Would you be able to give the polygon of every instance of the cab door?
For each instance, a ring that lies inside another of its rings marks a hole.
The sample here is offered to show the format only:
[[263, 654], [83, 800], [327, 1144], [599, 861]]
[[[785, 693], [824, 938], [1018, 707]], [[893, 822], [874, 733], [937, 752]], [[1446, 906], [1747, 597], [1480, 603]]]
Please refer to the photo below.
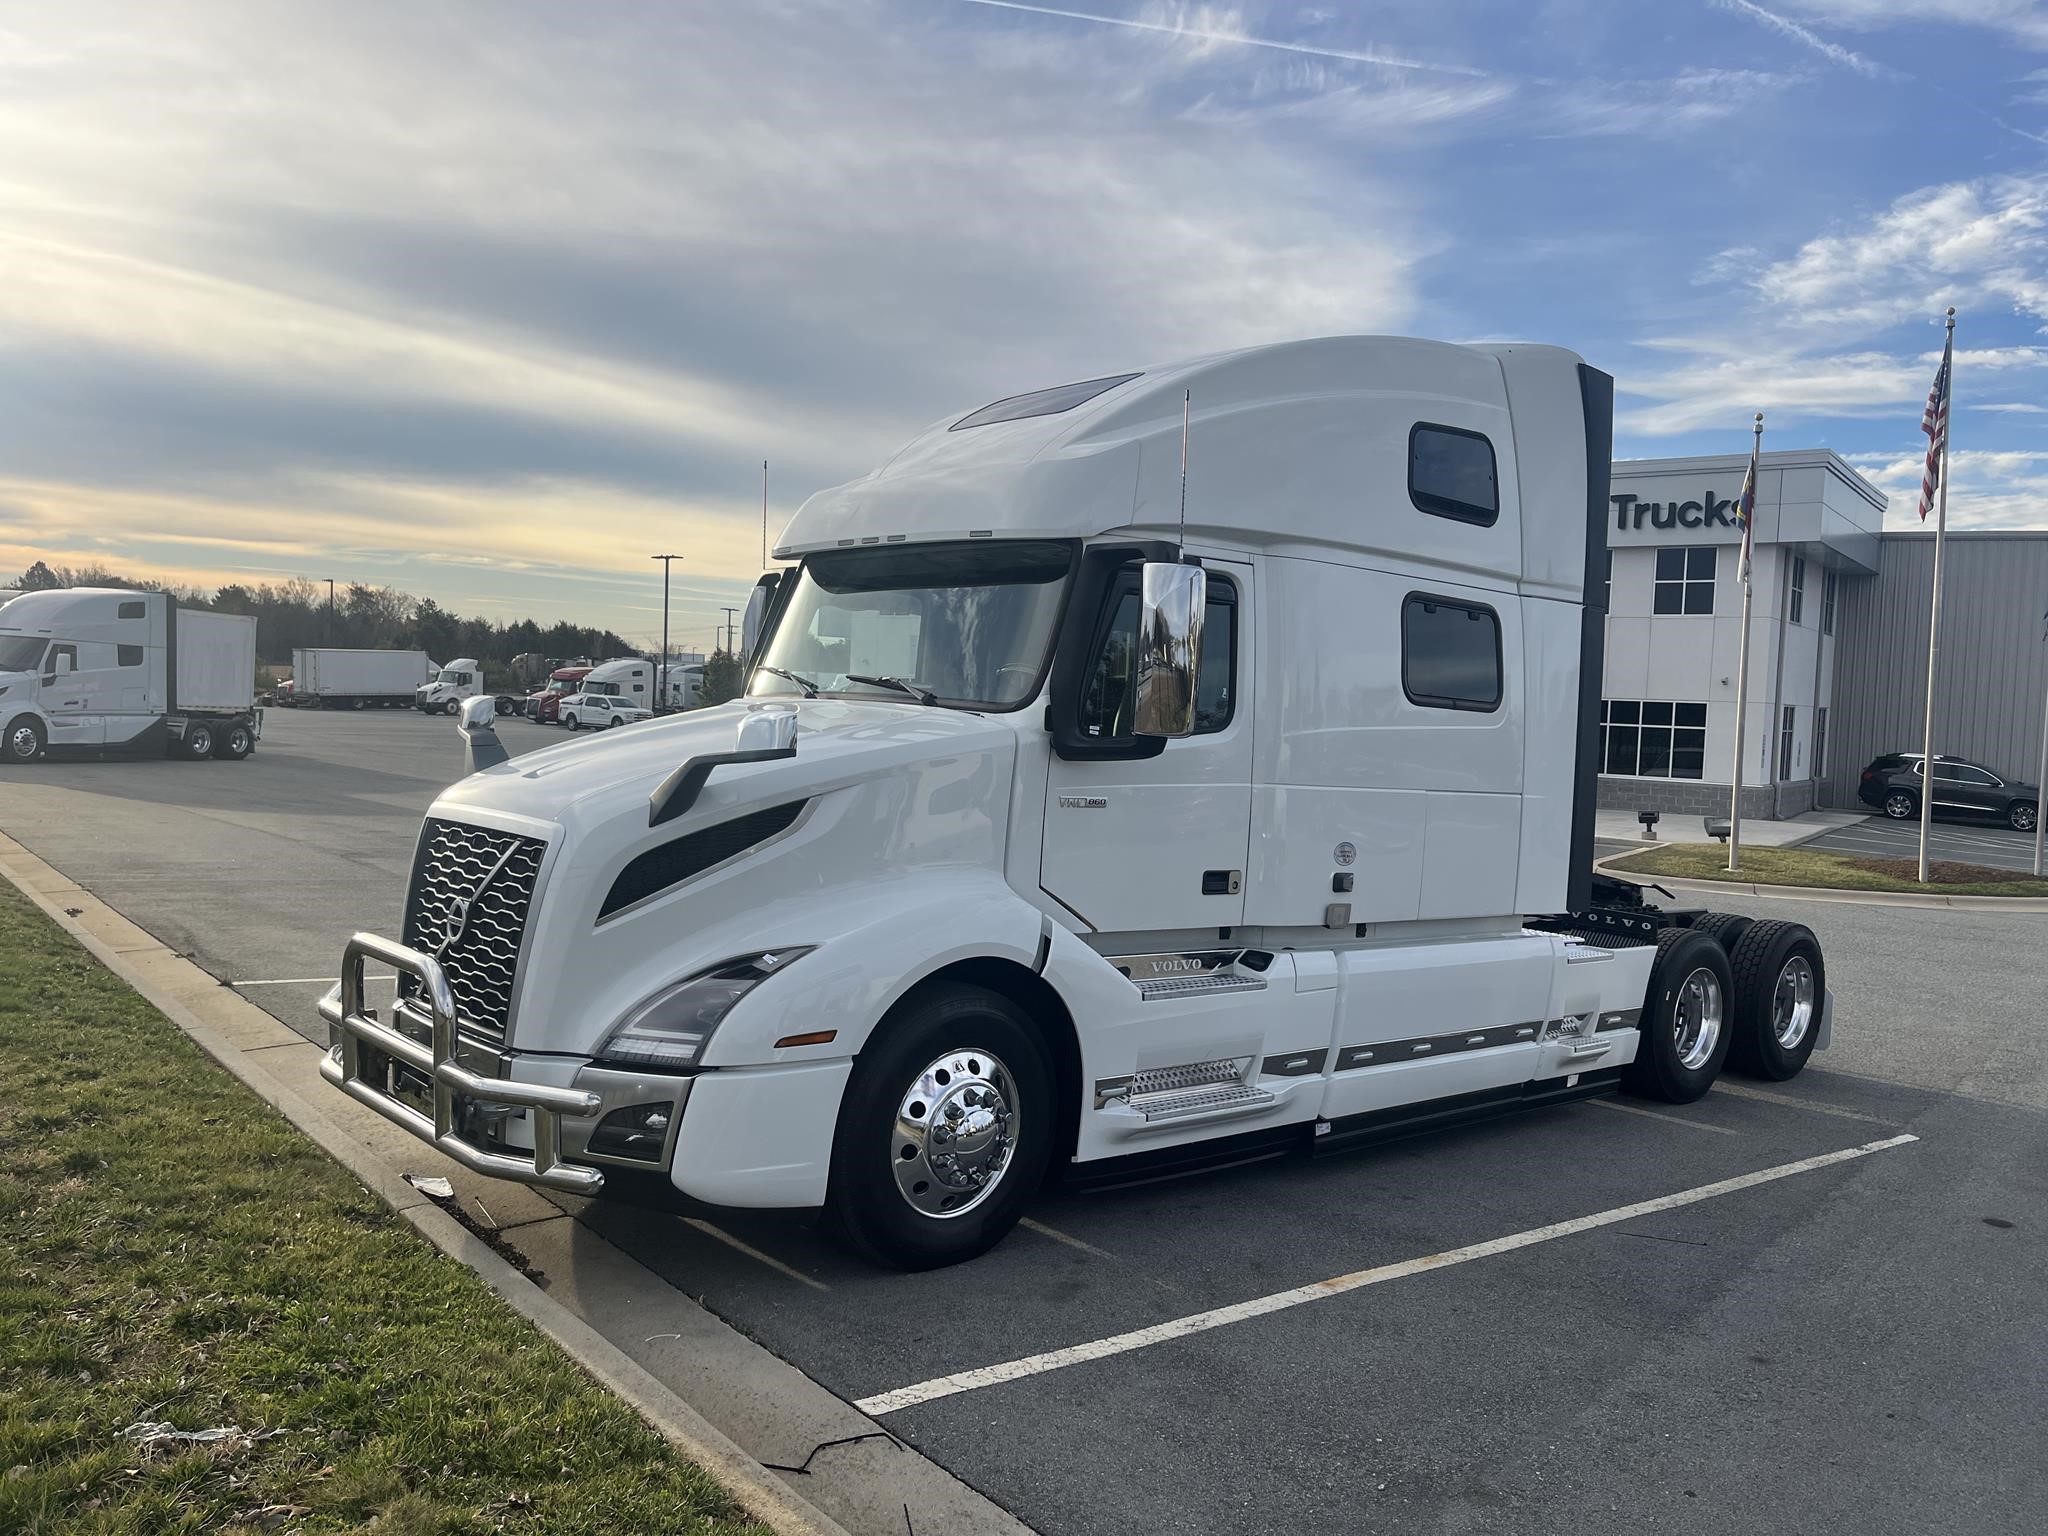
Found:
[[[1197, 730], [1188, 737], [1168, 740], [1156, 755], [1077, 760], [1051, 756], [1039, 879], [1044, 890], [1099, 931], [1123, 933], [1220, 927], [1241, 923], [1250, 813], [1253, 718], [1246, 689], [1253, 664], [1254, 566], [1204, 558], [1209, 590], [1196, 704]], [[1077, 703], [1079, 734], [1112, 750], [1120, 743], [1140, 744], [1131, 731], [1139, 600], [1138, 566], [1135, 561], [1114, 576], [1095, 611]]]
[[78, 646], [67, 641], [52, 644], [44, 657], [40, 701], [49, 723], [48, 745], [54, 748], [104, 745], [104, 717], [93, 687], [94, 677], [80, 670]]

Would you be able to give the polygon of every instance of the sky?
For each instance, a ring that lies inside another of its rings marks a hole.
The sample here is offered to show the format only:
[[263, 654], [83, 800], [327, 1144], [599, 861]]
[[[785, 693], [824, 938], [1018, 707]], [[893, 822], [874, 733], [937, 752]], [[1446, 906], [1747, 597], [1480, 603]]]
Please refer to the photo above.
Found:
[[645, 640], [660, 634], [659, 552], [675, 552], [672, 634], [700, 647], [761, 570], [762, 461], [774, 531], [810, 491], [862, 474], [931, 421], [1017, 392], [1245, 344], [1358, 331], [1556, 342], [1616, 375], [1618, 454], [1744, 452], [1752, 412], [1767, 411], [1767, 448], [1832, 447], [1894, 497], [1888, 528], [1914, 523], [1924, 403], [1950, 303], [1959, 308], [1951, 526], [2048, 526], [2048, 5], [2026, 0], [1329, 0], [1191, 5], [1163, 0], [668, 0], [639, 4], [0, 0], [0, 569], [95, 562], [196, 586], [297, 576], [395, 585], [466, 614], [575, 620]]

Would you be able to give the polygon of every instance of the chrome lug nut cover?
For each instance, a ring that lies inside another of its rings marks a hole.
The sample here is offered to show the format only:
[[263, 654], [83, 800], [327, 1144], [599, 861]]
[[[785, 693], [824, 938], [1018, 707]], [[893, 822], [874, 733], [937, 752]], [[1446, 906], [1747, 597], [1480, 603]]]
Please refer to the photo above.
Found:
[[920, 1214], [941, 1219], [964, 1215], [986, 1200], [1002, 1182], [1016, 1138], [1019, 1111], [1014, 1081], [1006, 1066], [988, 1051], [969, 1049], [952, 1051], [932, 1062], [909, 1084], [901, 1098], [893, 1130], [890, 1158], [899, 1193]]

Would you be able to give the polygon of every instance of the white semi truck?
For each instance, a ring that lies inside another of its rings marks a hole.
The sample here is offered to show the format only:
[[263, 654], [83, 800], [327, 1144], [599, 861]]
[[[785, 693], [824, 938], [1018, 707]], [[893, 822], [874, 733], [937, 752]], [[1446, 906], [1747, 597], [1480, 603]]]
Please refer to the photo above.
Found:
[[413, 707], [419, 689], [433, 678], [436, 670], [424, 651], [365, 648], [306, 647], [293, 650], [293, 697], [296, 707], [349, 709]]
[[23, 764], [45, 756], [162, 755], [238, 760], [249, 756], [261, 734], [261, 711], [255, 707], [256, 618], [187, 607], [167, 593], [108, 588], [73, 588], [23, 594], [0, 609], [0, 760]]
[[[1828, 1040], [1832, 1012], [1820, 948], [1802, 926], [1656, 907], [1592, 870], [1612, 380], [1562, 349], [1358, 337], [1266, 347], [1009, 398], [937, 423], [870, 476], [809, 498], [785, 533], [743, 700], [505, 762], [484, 706], [464, 716], [473, 772], [440, 796], [421, 829], [400, 936], [355, 935], [329, 998], [327, 1080], [478, 1171], [576, 1193], [651, 1189], [695, 1206], [820, 1208], [857, 1249], [908, 1268], [972, 1257], [1010, 1229], [1051, 1169], [1108, 1182], [1297, 1149], [1323, 1151], [1619, 1088], [1678, 1103], [1703, 1095], [1725, 1063], [1784, 1079]], [[365, 1003], [369, 961], [401, 972], [394, 1011]]]
[[467, 700], [480, 697], [490, 698], [496, 715], [510, 715], [521, 711], [525, 702], [523, 693], [493, 693], [485, 688], [483, 664], [476, 658], [458, 658], [439, 670], [437, 674], [414, 691], [412, 702], [422, 713], [456, 715]]

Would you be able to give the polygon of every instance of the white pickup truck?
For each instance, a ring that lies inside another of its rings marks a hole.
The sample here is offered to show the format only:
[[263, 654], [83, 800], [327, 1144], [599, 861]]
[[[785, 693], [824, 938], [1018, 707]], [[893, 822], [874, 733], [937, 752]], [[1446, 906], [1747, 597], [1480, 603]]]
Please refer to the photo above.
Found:
[[[870, 476], [811, 497], [786, 530], [743, 700], [506, 762], [482, 703], [464, 714], [475, 771], [440, 796], [421, 829], [400, 936], [356, 935], [328, 1000], [328, 1081], [479, 1171], [583, 1194], [631, 1187], [713, 1207], [819, 1207], [859, 1250], [908, 1268], [972, 1257], [1010, 1229], [1049, 1172], [1118, 1180], [1293, 1149], [1325, 1150], [1619, 1088], [1675, 1102], [1704, 1094], [1725, 1062], [1783, 1079], [1827, 1041], [1832, 1013], [1819, 946], [1801, 926], [1655, 907], [1591, 871], [1612, 380], [1561, 349], [1358, 337], [1271, 346], [1012, 397], [937, 423]], [[367, 960], [402, 973], [395, 1012], [365, 1005]]]

